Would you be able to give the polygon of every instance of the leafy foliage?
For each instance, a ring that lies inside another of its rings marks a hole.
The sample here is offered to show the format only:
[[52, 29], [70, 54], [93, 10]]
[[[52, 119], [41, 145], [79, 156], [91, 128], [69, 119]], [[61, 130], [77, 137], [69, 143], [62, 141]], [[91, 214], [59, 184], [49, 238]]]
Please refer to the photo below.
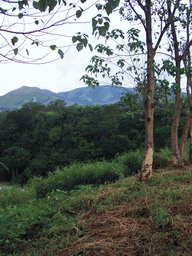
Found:
[[[52, 101], [46, 106], [34, 102], [26, 104], [19, 110], [6, 112], [0, 115], [0, 147], [1, 151], [0, 160], [9, 170], [0, 165], [0, 175], [3, 180], [12, 180], [14, 172], [15, 180], [19, 183], [26, 183], [29, 178], [40, 175], [45, 177], [49, 172], [53, 172], [57, 167], [62, 168], [75, 162], [84, 163], [92, 161], [105, 159], [111, 161], [118, 154], [122, 154], [134, 151], [138, 149], [143, 150], [144, 146], [144, 121], [142, 113], [142, 107], [136, 94], [132, 100], [131, 95], [127, 94], [123, 101], [112, 105], [100, 106], [73, 106], [67, 107], [64, 101], [60, 100]], [[161, 148], [169, 147], [170, 143], [170, 121], [167, 113], [159, 108], [155, 109], [154, 123], [155, 145], [155, 150], [159, 152]], [[140, 168], [141, 154], [137, 153], [130, 153], [130, 156], [123, 158], [127, 161], [124, 166], [131, 165], [124, 172], [125, 176], [137, 172]], [[181, 122], [186, 119], [186, 114], [182, 114]], [[160, 107], [162, 103], [157, 102]], [[126, 104], [129, 100], [129, 106]], [[181, 130], [178, 135], [181, 136]]]

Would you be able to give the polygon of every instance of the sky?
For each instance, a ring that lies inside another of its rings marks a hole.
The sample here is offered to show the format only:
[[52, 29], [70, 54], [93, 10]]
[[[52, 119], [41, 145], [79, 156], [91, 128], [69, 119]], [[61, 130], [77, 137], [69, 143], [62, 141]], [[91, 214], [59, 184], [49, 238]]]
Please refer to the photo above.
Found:
[[[38, 65], [32, 64], [20, 64], [12, 62], [6, 63], [0, 63], [1, 84], [0, 89], [0, 96], [23, 86], [36, 87], [43, 89], [47, 89], [57, 93], [58, 92], [64, 92], [83, 87], [88, 87], [79, 79], [86, 74], [85, 68], [90, 64], [90, 60], [93, 55], [98, 54], [96, 51], [91, 52], [88, 47], [79, 52], [76, 49], [75, 45], [65, 48], [61, 48], [65, 54], [63, 59], [59, 59], [59, 55], [53, 50], [48, 60], [58, 59], [57, 61], [47, 64]], [[86, 23], [77, 24], [71, 24], [65, 25], [59, 28], [59, 32], [72, 37], [77, 32], [81, 31], [89, 35], [89, 42], [94, 46], [99, 42], [96, 38], [92, 36], [92, 30], [91, 23]], [[128, 23], [120, 20], [118, 13], [110, 15], [111, 24], [110, 29], [117, 28], [128, 30]], [[92, 7], [91, 9], [83, 13], [82, 17], [76, 21], [91, 21], [92, 17], [96, 15], [97, 11], [95, 7]], [[71, 37], [64, 37], [57, 41], [56, 45], [71, 45]], [[35, 46], [31, 46], [34, 47], [30, 51], [30, 57], [37, 56], [41, 54], [42, 48]], [[128, 76], [124, 85], [126, 87], [133, 87], [133, 82]], [[102, 79], [101, 85], [110, 84], [110, 81], [106, 79]], [[69, 20], [74, 22], [74, 17]], [[54, 44], [51, 40], [49, 44]], [[2, 39], [1, 37], [0, 44]], [[83, 5], [84, 9], [85, 5]]]
[[[87, 87], [83, 81], [79, 81], [81, 77], [86, 74], [85, 68], [90, 64], [90, 60], [93, 55], [98, 53], [95, 51], [91, 52], [88, 47], [79, 52], [76, 50], [76, 46], [72, 45], [71, 47], [61, 48], [65, 54], [63, 59], [60, 59], [58, 53], [53, 51], [49, 59], [52, 60], [58, 57], [58, 60], [54, 62], [47, 64], [38, 65], [32, 64], [21, 64], [13, 62], [6, 63], [0, 64], [1, 83], [0, 92], [0, 96], [1, 96], [13, 90], [23, 86], [36, 87], [43, 89], [47, 89], [56, 92], [60, 92], [69, 91], [78, 88], [83, 87]], [[87, 24], [76, 24], [68, 24], [70, 25], [60, 27], [59, 32], [63, 33], [64, 30], [65, 35], [69, 35], [73, 36], [77, 32], [81, 31], [89, 35], [89, 41], [94, 47], [98, 42], [96, 38], [92, 36], [92, 28], [91, 23]], [[97, 14], [97, 9], [93, 6], [90, 10], [86, 11], [78, 21], [91, 21], [92, 17]], [[64, 40], [61, 40], [55, 44], [65, 45], [71, 45], [72, 43], [71, 38], [64, 37]], [[38, 46], [33, 46], [32, 52], [33, 56], [38, 56], [38, 54], [43, 49], [36, 47]], [[109, 84], [109, 80], [103, 79], [103, 84]], [[116, 25], [117, 20], [113, 17], [113, 22]], [[118, 22], [121, 26], [120, 18], [118, 16]], [[74, 22], [74, 17], [69, 20]], [[50, 42], [50, 44], [54, 44], [54, 42]], [[65, 53], [66, 49], [68, 51]]]

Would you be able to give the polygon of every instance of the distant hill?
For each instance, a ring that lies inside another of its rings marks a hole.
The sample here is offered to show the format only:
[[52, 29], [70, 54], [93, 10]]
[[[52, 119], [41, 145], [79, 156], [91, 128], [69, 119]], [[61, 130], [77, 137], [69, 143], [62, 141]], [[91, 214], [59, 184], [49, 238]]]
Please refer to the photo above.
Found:
[[[56, 94], [64, 99], [72, 101], [78, 103], [76, 104], [85, 105], [96, 104], [107, 105], [115, 103], [119, 101], [120, 101], [121, 96], [123, 96], [127, 90], [127, 89], [123, 87], [119, 88], [113, 86], [109, 86], [108, 85], [104, 86], [96, 86], [94, 90], [92, 87], [87, 87], [79, 88], [66, 92], [61, 92]], [[129, 91], [134, 92], [134, 89], [129, 89]]]
[[[91, 87], [85, 87], [76, 89], [66, 92], [55, 93], [49, 90], [42, 89], [35, 87], [31, 87], [23, 86], [20, 88], [12, 91], [0, 97], [0, 111], [19, 109], [25, 104], [29, 102], [38, 102], [42, 104], [47, 105], [50, 101], [58, 99], [64, 99], [68, 106], [75, 104], [82, 105], [98, 104], [105, 105], [103, 104], [109, 105], [118, 102], [123, 95], [128, 90], [125, 88], [117, 88], [113, 86], [99, 86], [94, 89]], [[134, 89], [129, 89], [130, 92], [134, 92]]]
[[[8, 110], [12, 110], [21, 108], [23, 105], [29, 102], [38, 102], [42, 104], [47, 105], [50, 101], [58, 99], [61, 99], [61, 97], [57, 96], [57, 94], [49, 90], [43, 90], [36, 87], [30, 87], [24, 86], [20, 88], [12, 91], [2, 96], [0, 96], [0, 109], [1, 111]], [[68, 106], [71, 105], [75, 104], [75, 102], [66, 101]]]

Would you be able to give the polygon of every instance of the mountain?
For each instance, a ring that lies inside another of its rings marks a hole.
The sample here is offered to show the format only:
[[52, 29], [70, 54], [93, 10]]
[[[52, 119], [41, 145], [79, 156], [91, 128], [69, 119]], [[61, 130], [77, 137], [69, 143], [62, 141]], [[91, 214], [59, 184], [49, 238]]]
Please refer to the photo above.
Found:
[[[23, 105], [29, 102], [38, 102], [42, 104], [47, 105], [50, 101], [58, 99], [63, 99], [55, 93], [49, 90], [43, 90], [36, 87], [31, 87], [23, 86], [20, 88], [12, 91], [2, 96], [0, 96], [0, 109], [1, 111], [6, 110], [12, 110], [21, 108]], [[66, 101], [68, 106], [75, 104], [75, 102], [71, 102], [67, 100]]]
[[[118, 87], [111, 86], [105, 85], [107, 86], [98, 86], [94, 89], [91, 87], [87, 87], [79, 88], [66, 92], [61, 92], [56, 94], [66, 100], [69, 100], [75, 102], [80, 105], [85, 105], [96, 104], [107, 105], [115, 103], [119, 101], [120, 101], [121, 96], [123, 96], [127, 90], [126, 88], [122, 87], [116, 88]], [[134, 92], [134, 89], [129, 89], [129, 91]]]
[[[112, 104], [118, 102], [123, 94], [128, 90], [122, 87], [118, 88], [111, 86], [99, 86], [94, 89], [91, 87], [85, 87], [76, 89], [66, 92], [55, 93], [49, 90], [43, 89], [36, 87], [31, 87], [23, 86], [20, 88], [12, 91], [0, 97], [0, 111], [12, 110], [21, 108], [25, 104], [29, 102], [38, 102], [42, 104], [47, 105], [50, 101], [58, 99], [63, 99], [67, 102], [66, 107], [75, 104], [82, 105], [99, 104], [103, 105], [104, 104]], [[129, 91], [134, 92], [134, 89], [129, 89]]]

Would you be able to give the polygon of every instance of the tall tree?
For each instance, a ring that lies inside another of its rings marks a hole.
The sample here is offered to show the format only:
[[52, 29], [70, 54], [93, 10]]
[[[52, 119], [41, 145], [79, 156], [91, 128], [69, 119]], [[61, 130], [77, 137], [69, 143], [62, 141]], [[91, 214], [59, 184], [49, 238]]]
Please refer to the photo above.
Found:
[[[189, 54], [189, 50], [192, 43], [189, 39], [189, 21], [190, 9], [186, 10], [186, 5], [180, 4], [177, 15], [175, 17], [171, 16], [171, 23], [170, 30], [168, 35], [171, 40], [169, 44], [169, 51], [172, 51], [171, 59], [173, 59], [175, 63], [171, 60], [164, 60], [165, 68], [167, 65], [167, 70], [169, 74], [175, 77], [175, 82], [171, 85], [175, 95], [175, 103], [174, 112], [171, 118], [171, 150], [172, 160], [173, 164], [177, 166], [184, 167], [184, 164], [182, 160], [184, 146], [186, 139], [191, 116], [189, 114], [187, 121], [183, 130], [183, 133], [181, 138], [180, 147], [178, 145], [178, 129], [180, 121], [181, 109], [182, 111], [181, 102], [181, 75], [185, 72], [181, 65], [183, 60], [186, 70], [186, 75], [187, 73], [186, 59], [188, 59]], [[179, 37], [180, 28], [186, 29], [186, 41], [182, 42], [180, 35]], [[174, 4], [171, 0], [167, 0], [167, 6], [169, 14], [171, 13], [171, 9], [174, 8]], [[190, 78], [188, 74], [188, 83]], [[187, 15], [185, 15], [186, 11], [187, 11]]]
[[[180, 118], [181, 111], [180, 102], [181, 91], [180, 87], [180, 80], [181, 82], [180, 76], [181, 76], [180, 72], [181, 68], [181, 58], [179, 52], [179, 45], [177, 37], [176, 28], [174, 21], [175, 17], [171, 17], [171, 32], [173, 39], [174, 56], [175, 60], [175, 65], [177, 69], [175, 76], [175, 106], [176, 114], [172, 116], [171, 125], [171, 151], [173, 164], [176, 165], [183, 166], [183, 164], [178, 145], [178, 130]], [[167, 6], [169, 14], [171, 13], [171, 6], [172, 4], [170, 0], [167, 1]]]
[[[183, 57], [183, 61], [185, 70], [185, 72], [187, 79], [186, 89], [187, 93], [187, 97], [189, 105], [189, 113], [186, 121], [185, 124], [180, 142], [179, 148], [181, 155], [182, 158], [185, 144], [189, 130], [190, 127], [190, 142], [189, 159], [192, 163], [192, 90], [191, 92], [192, 86], [192, 82], [191, 75], [192, 77], [191, 70], [191, 58], [190, 49], [188, 46], [186, 53]], [[189, 7], [186, 8], [186, 22], [184, 22], [184, 25], [186, 25], [186, 46], [190, 45], [190, 34], [191, 16], [191, 11], [192, 7], [191, 4], [191, 0], [189, 0]]]
[[[145, 32], [146, 42], [146, 72], [144, 72], [144, 77], [143, 82], [139, 80], [142, 93], [143, 91], [144, 101], [144, 109], [145, 131], [145, 145], [143, 162], [140, 176], [139, 180], [143, 181], [152, 176], [153, 152], [153, 128], [154, 106], [154, 99], [155, 77], [154, 70], [155, 72], [155, 56], [164, 35], [170, 25], [175, 13], [179, 6], [180, 0], [175, 1], [174, 8], [169, 13], [164, 1], [140, 0], [124, 0], [120, 8], [120, 15], [129, 22], [133, 21], [140, 21], [141, 25], [142, 25]], [[96, 58], [91, 60], [96, 63], [96, 65], [90, 66], [89, 70], [96, 74], [105, 72], [112, 80], [113, 84], [119, 83], [119, 78], [116, 76], [110, 76], [110, 69], [106, 65], [102, 65], [104, 60]], [[104, 36], [108, 39], [110, 36], [104, 32], [103, 26], [101, 26], [102, 21], [101, 15], [96, 17], [99, 19], [93, 19], [93, 32], [97, 31], [96, 32], [100, 35]], [[86, 75], [82, 79], [89, 85], [98, 85], [98, 81], [91, 78]], [[111, 32], [114, 38], [119, 36], [123, 37], [123, 32], [118, 29]], [[141, 41], [137, 41], [130, 45], [133, 51], [139, 46], [141, 49], [142, 45]], [[159, 30], [157, 34], [152, 30], [155, 23], [155, 19], [159, 21]], [[121, 58], [119, 62], [123, 67], [125, 63], [125, 59]], [[105, 47], [105, 50], [108, 50], [107, 54], [108, 56], [112, 55], [111, 51]], [[117, 47], [123, 51], [124, 45], [118, 45]], [[102, 66], [102, 69], [97, 69], [97, 65]], [[101, 6], [98, 7], [102, 10]]]

